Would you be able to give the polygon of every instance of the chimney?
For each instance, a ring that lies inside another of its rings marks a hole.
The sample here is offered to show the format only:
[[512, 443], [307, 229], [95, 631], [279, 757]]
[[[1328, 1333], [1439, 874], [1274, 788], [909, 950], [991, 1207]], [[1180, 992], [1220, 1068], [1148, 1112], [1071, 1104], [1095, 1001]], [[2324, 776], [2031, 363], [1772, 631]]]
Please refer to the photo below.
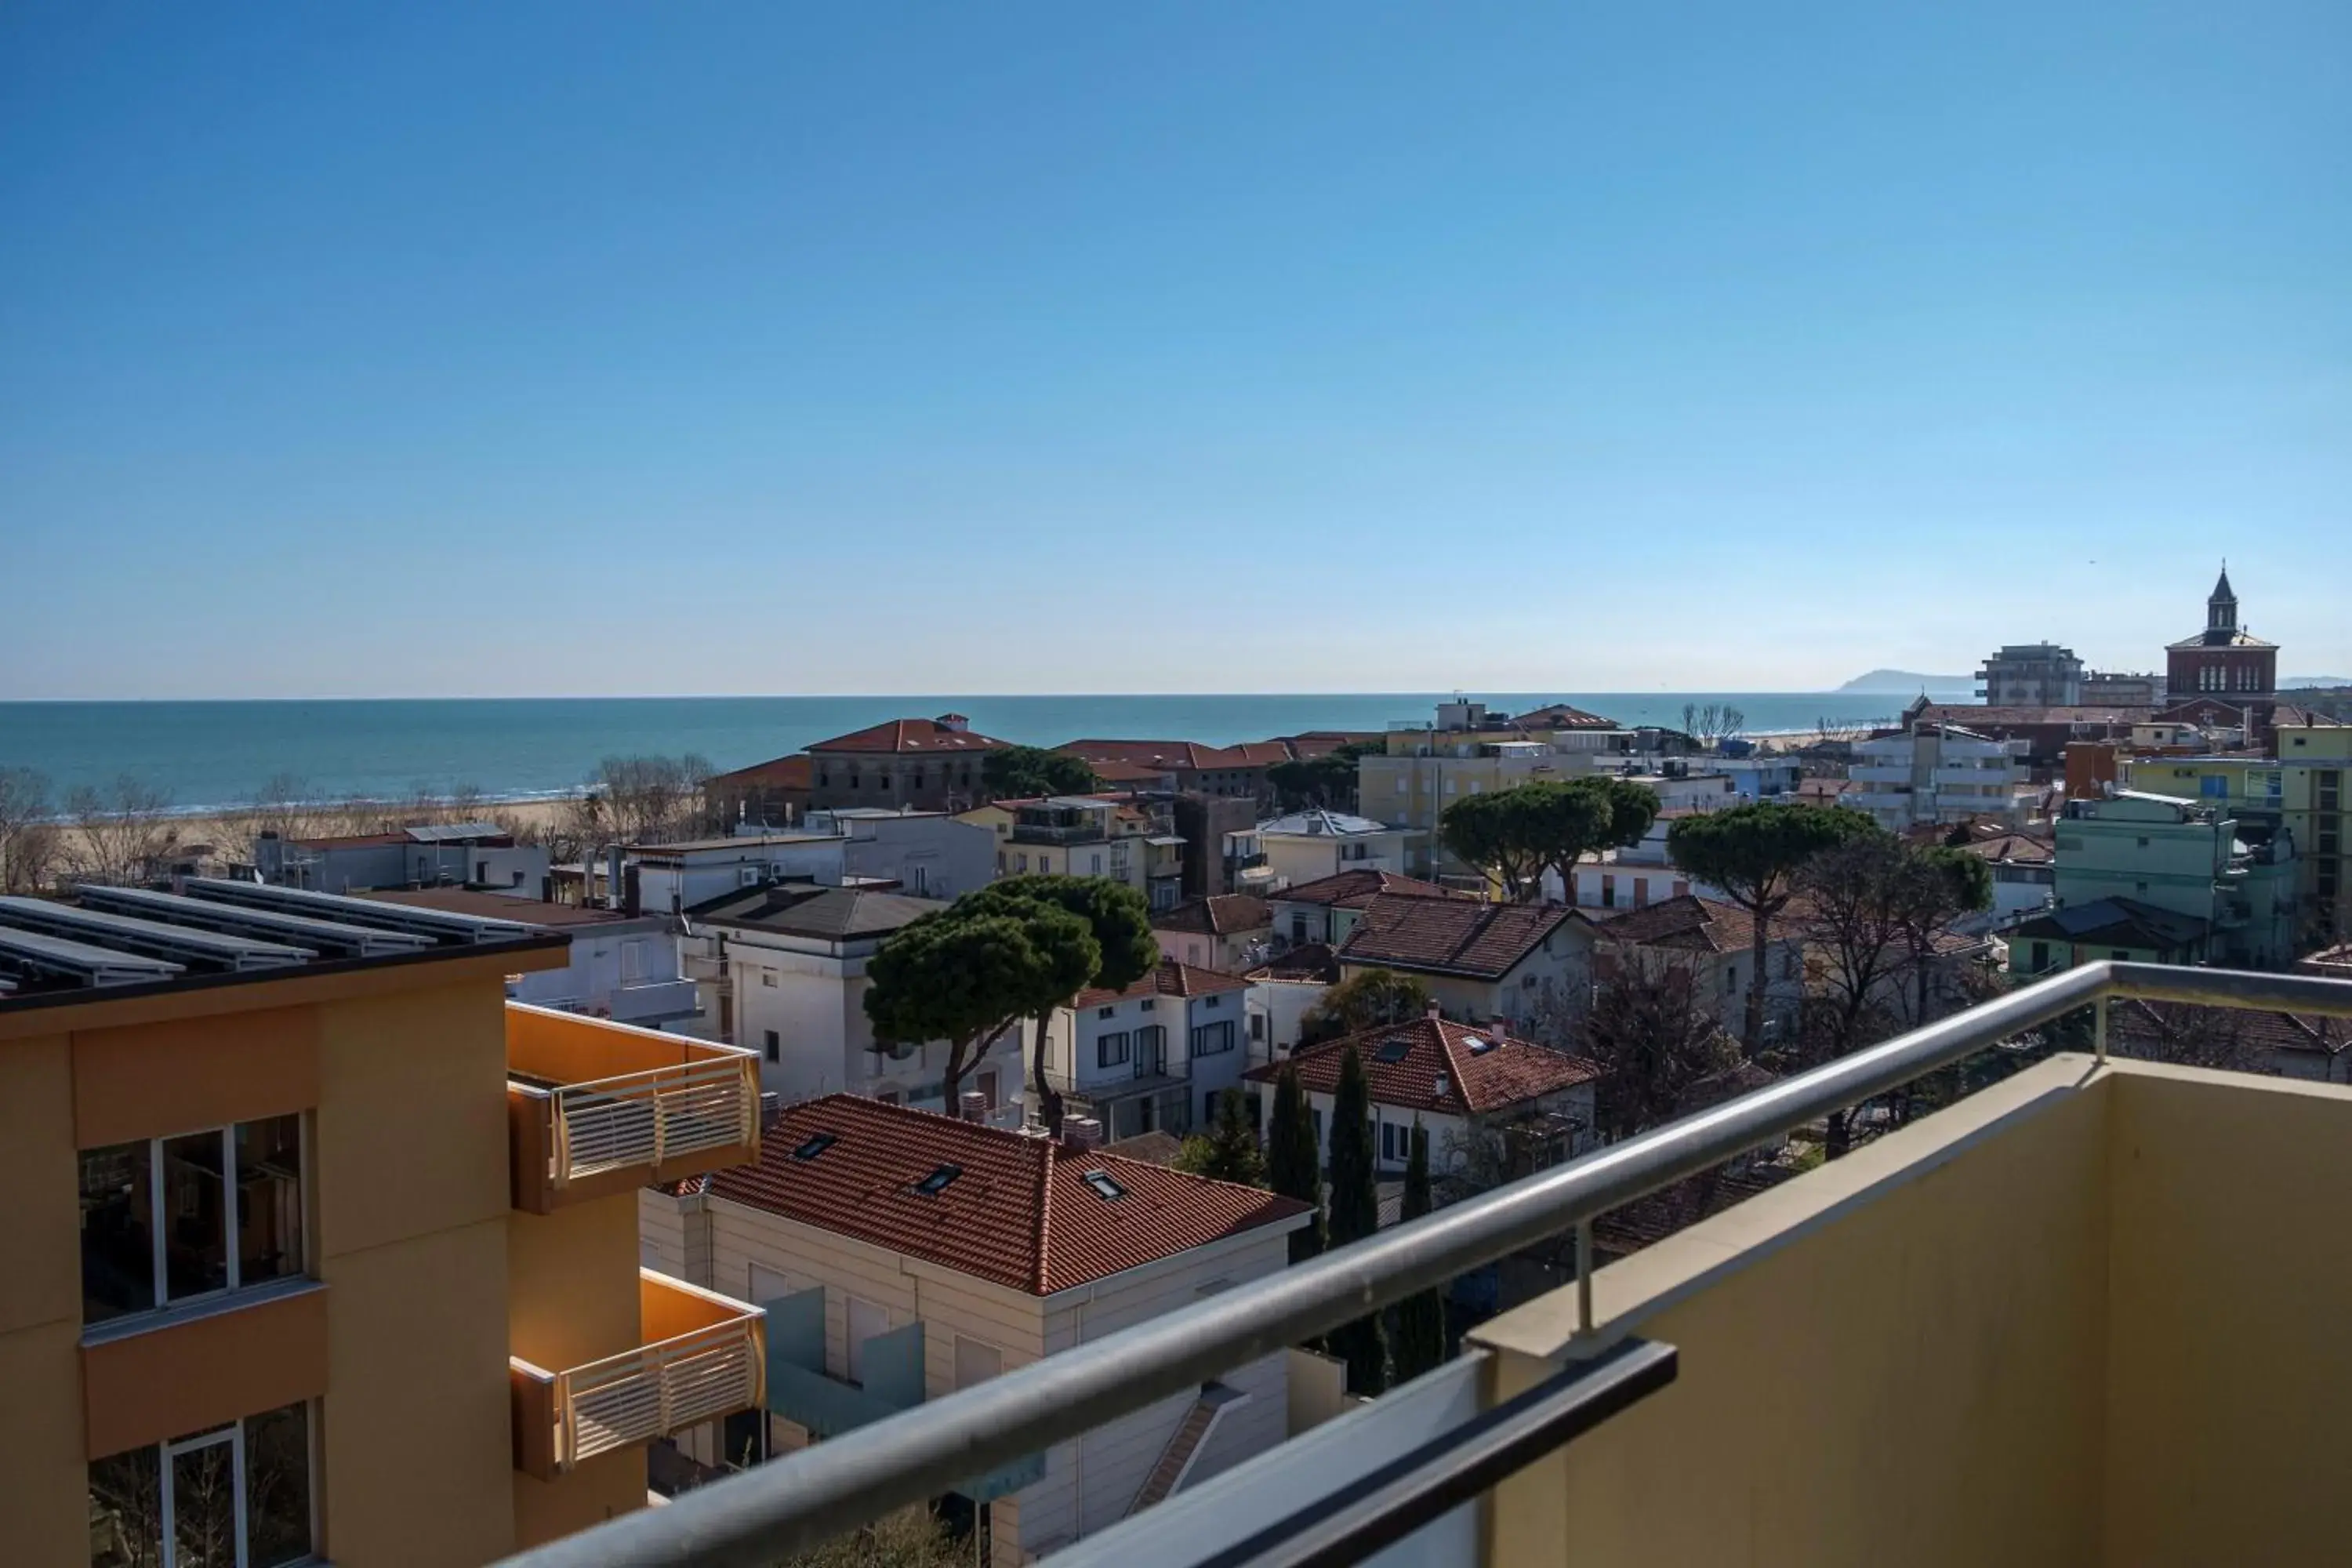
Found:
[[620, 844], [614, 843], [606, 847], [605, 908], [614, 910], [622, 908], [623, 853]]
[[1442, 1010], [1438, 1003], [1433, 1000], [1426, 1005], [1424, 1017], [1433, 1023], [1439, 1021], [1442, 1017]]
[[1486, 1032], [1496, 1045], [1507, 1043], [1508, 1039], [1508, 1020], [1498, 1016], [1486, 1026]]
[[1435, 1076], [1433, 1087], [1433, 1097], [1442, 1100], [1447, 1097], [1450, 1091], [1450, 1079], [1447, 1074], [1441, 1072]]
[[782, 1111], [780, 1094], [775, 1091], [762, 1091], [760, 1096], [760, 1123], [763, 1131], [772, 1127], [781, 1118]]
[[940, 715], [936, 721], [941, 728], [953, 732], [961, 733], [968, 732], [969, 721], [965, 716], [954, 713]]
[[984, 1121], [988, 1109], [986, 1096], [982, 1090], [969, 1089], [961, 1092], [959, 1096], [960, 1119], [973, 1122]]
[[1101, 1122], [1094, 1117], [1066, 1116], [1062, 1123], [1063, 1142], [1067, 1148], [1076, 1151], [1090, 1150], [1099, 1147], [1103, 1141]]

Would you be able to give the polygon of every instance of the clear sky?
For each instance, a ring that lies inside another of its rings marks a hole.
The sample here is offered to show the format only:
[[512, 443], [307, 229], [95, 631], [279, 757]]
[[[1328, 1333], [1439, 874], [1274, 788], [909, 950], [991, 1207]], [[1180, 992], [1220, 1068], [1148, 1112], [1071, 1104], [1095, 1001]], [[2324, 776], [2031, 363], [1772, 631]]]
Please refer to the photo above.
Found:
[[2352, 673], [2352, 5], [2303, 4], [1281, 5], [158, 5], [14, 0], [0, 28], [0, 698], [543, 693], [1761, 689], [1829, 686], [1874, 665], [1961, 672], [1999, 642], [2058, 638], [2107, 668], [2158, 668], [2162, 643], [2197, 628], [2219, 556], [2287, 673]]

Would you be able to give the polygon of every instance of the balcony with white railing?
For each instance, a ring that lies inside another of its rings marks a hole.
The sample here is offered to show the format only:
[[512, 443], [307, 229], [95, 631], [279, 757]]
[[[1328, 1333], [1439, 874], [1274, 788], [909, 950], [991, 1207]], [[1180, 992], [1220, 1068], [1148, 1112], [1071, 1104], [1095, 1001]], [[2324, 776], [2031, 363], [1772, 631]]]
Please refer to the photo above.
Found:
[[766, 1342], [762, 1310], [648, 1269], [639, 1270], [640, 1343], [622, 1352], [569, 1368], [551, 1370], [510, 1356], [509, 1390], [513, 1407], [516, 1468], [548, 1480], [603, 1454], [681, 1432], [704, 1423], [761, 1406], [765, 1401]]
[[539, 1214], [657, 1181], [679, 1179], [757, 1159], [760, 1089], [757, 1054], [750, 1050], [511, 1002], [506, 1013], [513, 1206]]

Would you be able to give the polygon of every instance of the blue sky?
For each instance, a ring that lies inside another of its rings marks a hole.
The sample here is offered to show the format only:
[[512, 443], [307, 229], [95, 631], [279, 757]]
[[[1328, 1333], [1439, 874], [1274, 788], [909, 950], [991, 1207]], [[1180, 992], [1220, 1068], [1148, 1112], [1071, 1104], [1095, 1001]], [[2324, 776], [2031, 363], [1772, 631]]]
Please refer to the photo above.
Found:
[[554, 693], [1760, 689], [1828, 686], [1873, 665], [1961, 671], [1998, 642], [2057, 637], [2105, 667], [2148, 668], [2200, 621], [2219, 555], [2289, 673], [2352, 673], [2352, 5], [2315, 4], [1557, 6], [97, 5], [35, 0], [0, 8], [0, 698]]

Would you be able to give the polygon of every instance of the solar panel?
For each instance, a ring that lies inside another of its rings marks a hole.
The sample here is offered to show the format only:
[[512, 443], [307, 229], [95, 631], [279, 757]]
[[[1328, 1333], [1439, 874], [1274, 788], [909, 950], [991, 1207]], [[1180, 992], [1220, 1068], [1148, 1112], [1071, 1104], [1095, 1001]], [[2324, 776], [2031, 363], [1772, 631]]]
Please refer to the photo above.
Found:
[[118, 951], [6, 925], [0, 925], [0, 961], [11, 962], [20, 968], [68, 976], [91, 984], [101, 985], [164, 980], [184, 972], [183, 964]]
[[503, 837], [506, 831], [490, 822], [476, 821], [456, 824], [412, 826], [402, 830], [413, 843], [443, 843]]
[[316, 955], [311, 950], [50, 901], [21, 897], [0, 897], [0, 921], [21, 930], [37, 931], [101, 945], [104, 949], [140, 953], [183, 963], [193, 961], [239, 971], [299, 964]]
[[149, 913], [178, 924], [266, 940], [281, 939], [315, 949], [366, 956], [417, 951], [434, 946], [432, 938], [424, 934], [361, 926], [274, 910], [254, 909], [138, 888], [77, 886], [74, 893], [82, 905], [133, 914]]
[[306, 915], [338, 922], [415, 932], [443, 941], [479, 942], [516, 940], [540, 934], [540, 929], [530, 924], [328, 893], [224, 879], [194, 877], [182, 879], [184, 890], [205, 900]]

